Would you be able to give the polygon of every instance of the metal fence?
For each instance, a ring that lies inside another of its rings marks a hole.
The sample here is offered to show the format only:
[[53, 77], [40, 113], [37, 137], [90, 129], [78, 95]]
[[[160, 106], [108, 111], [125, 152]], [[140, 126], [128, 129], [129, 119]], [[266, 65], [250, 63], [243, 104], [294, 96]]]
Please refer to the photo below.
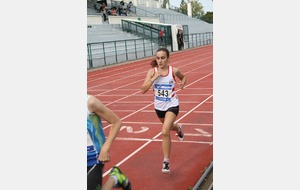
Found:
[[[123, 62], [135, 60], [147, 57], [150, 57], [155, 55], [156, 50], [162, 47], [157, 41], [157, 37], [155, 38], [145, 38], [125, 40], [90, 43], [87, 44], [87, 69], [90, 69]], [[196, 47], [208, 45], [213, 44], [213, 32], [206, 32], [208, 33], [188, 34], [184, 34], [184, 49], [188, 49]], [[172, 49], [171, 46], [167, 44], [166, 48], [168, 48], [171, 53]]]

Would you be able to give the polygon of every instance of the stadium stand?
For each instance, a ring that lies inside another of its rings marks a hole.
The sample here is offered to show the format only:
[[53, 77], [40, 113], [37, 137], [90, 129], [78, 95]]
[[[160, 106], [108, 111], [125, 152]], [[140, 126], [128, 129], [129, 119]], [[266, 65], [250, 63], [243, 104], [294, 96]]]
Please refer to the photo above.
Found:
[[[157, 8], [155, 3], [149, 6], [143, 1], [141, 1], [141, 5], [137, 5], [133, 4], [131, 14], [127, 16], [108, 16], [108, 22], [104, 22], [101, 18], [101, 13], [98, 13], [94, 6], [100, 6], [100, 4], [92, 0], [87, 0], [87, 17], [88, 15], [87, 37], [88, 49], [87, 54], [87, 69], [92, 68], [141, 58], [154, 55], [155, 50], [161, 46], [157, 41], [145, 38], [145, 36], [139, 36], [129, 31], [123, 31], [121, 22], [123, 18], [130, 19], [146, 20], [151, 18], [155, 22], [170, 24], [179, 24], [184, 25], [184, 29], [185, 48], [191, 48], [197, 46], [207, 45], [213, 43], [213, 25], [198, 19], [192, 18], [188, 16], [170, 9]], [[110, 8], [117, 5], [118, 1], [112, 1], [106, 6]], [[127, 6], [127, 1], [125, 1], [125, 6]], [[119, 22], [115, 20], [119, 18]]]

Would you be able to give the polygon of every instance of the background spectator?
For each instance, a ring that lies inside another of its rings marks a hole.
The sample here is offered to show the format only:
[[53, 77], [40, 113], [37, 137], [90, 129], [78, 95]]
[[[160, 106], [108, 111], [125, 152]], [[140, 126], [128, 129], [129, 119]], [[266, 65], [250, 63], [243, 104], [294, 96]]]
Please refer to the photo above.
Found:
[[159, 32], [159, 37], [161, 45], [163, 45], [163, 40], [164, 30], [162, 28]]
[[133, 5], [132, 1], [130, 1], [127, 5], [127, 10], [128, 14], [129, 12], [133, 12], [131, 10], [131, 8]]
[[102, 3], [101, 8], [100, 6], [100, 11], [102, 14], [103, 19], [104, 21], [108, 20], [107, 17], [107, 8], [105, 3]]
[[178, 28], [177, 38], [178, 46], [178, 50], [182, 50], [184, 47], [183, 32], [183, 30], [179, 29]]

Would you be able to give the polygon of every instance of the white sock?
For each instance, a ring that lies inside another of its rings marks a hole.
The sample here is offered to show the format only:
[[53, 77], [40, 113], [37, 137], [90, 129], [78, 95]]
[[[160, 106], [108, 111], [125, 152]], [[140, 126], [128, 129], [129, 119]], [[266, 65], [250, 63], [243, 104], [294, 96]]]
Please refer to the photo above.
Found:
[[[116, 175], [113, 175], [109, 177], [112, 177], [114, 180], [114, 187], [118, 186], [116, 185], [121, 185], [119, 184], [118, 183], [118, 179]], [[127, 178], [124, 184], [126, 186], [128, 182], [128, 178]]]
[[177, 124], [178, 128], [178, 131], [176, 132], [180, 132], [180, 126], [179, 128], [180, 124]]
[[109, 176], [113, 178], [115, 183], [114, 184], [115, 187], [118, 183], [118, 181], [117, 176], [113, 175], [111, 176]]
[[169, 159], [168, 158], [164, 158], [163, 162], [169, 162]]

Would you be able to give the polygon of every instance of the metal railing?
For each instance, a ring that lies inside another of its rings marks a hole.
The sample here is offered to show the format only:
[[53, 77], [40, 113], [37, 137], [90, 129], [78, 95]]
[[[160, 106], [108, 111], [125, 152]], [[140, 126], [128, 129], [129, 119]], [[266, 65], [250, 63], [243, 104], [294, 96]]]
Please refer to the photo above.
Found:
[[[156, 50], [162, 47], [158, 41], [157, 37], [153, 38], [149, 38], [131, 39], [125, 40], [111, 41], [92, 43], [87, 43], [87, 67], [88, 69], [100, 67], [117, 63], [135, 60], [153, 56], [155, 55]], [[184, 34], [184, 49], [188, 49], [196, 47], [209, 45], [213, 44], [213, 32], [207, 32], [209, 33], [189, 34]], [[171, 53], [172, 49], [169, 44], [165, 47], [168, 48]]]
[[198, 190], [198, 189], [203, 182], [204, 180], [208, 175], [211, 170], [212, 170], [213, 166], [213, 162], [211, 162], [209, 166], [205, 171], [204, 173], [198, 181], [197, 183], [192, 190]]

